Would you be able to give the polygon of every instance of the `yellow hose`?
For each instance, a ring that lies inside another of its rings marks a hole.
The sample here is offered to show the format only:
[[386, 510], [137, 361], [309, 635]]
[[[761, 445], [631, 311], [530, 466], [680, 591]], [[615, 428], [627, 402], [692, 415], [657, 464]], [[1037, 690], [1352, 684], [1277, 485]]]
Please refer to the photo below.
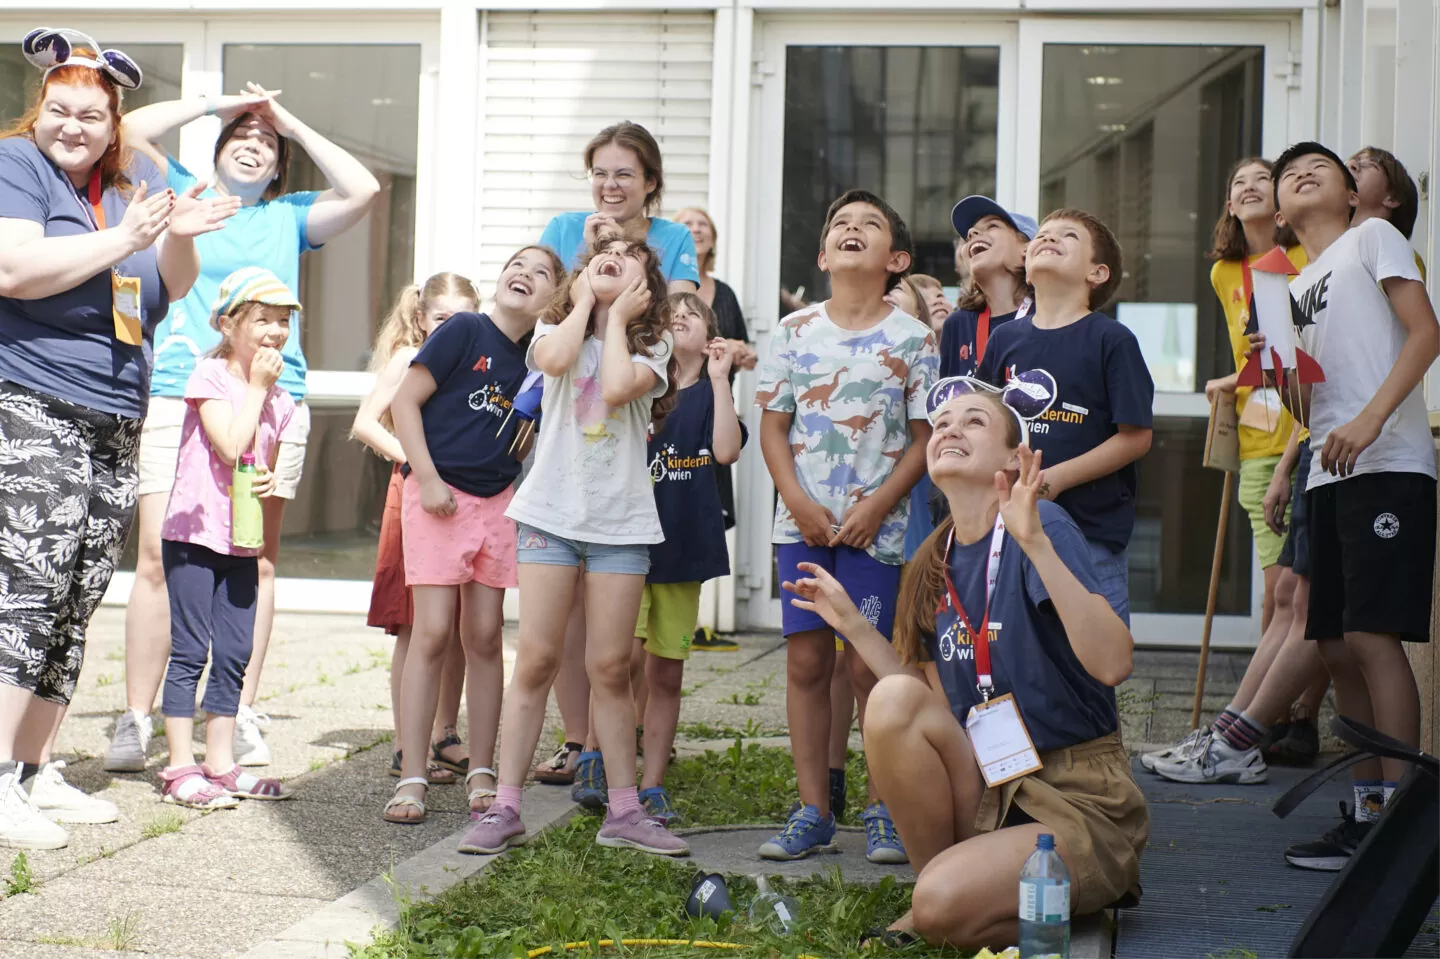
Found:
[[[620, 941], [619, 945], [629, 947], [689, 946], [699, 949], [738, 950], [746, 948], [745, 944], [709, 941], [670, 939], [625, 939]], [[531, 950], [527, 953], [528, 959], [533, 959], [550, 954], [554, 951], [553, 947], [546, 946]], [[591, 943], [582, 941], [567, 943], [561, 948], [566, 952], [590, 948]], [[600, 947], [612, 947], [618, 944], [613, 940], [605, 939], [598, 942]], [[814, 956], [801, 955], [798, 959], [820, 959]]]

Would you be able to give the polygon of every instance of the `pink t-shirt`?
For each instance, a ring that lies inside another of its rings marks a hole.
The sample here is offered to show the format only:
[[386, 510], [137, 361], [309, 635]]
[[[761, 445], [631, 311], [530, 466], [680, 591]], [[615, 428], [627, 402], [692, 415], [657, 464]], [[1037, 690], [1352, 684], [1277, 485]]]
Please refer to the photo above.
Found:
[[[176, 473], [161, 533], [162, 539], [197, 544], [224, 555], [258, 556], [259, 550], [234, 546], [232, 542], [230, 490], [233, 470], [214, 453], [199, 416], [198, 405], [203, 400], [228, 399], [235, 414], [243, 407], [248, 384], [231, 374], [224, 359], [208, 358], [199, 361], [185, 388], [187, 408], [183, 422]], [[271, 465], [282, 433], [296, 410], [295, 403], [285, 391], [272, 385], [265, 401], [252, 448], [258, 464]]]

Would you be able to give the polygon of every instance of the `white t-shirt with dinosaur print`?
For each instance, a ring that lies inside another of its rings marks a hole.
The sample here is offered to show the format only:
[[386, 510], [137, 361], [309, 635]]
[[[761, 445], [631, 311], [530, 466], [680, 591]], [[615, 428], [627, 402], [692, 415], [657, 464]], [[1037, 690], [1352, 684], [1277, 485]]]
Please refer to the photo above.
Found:
[[[772, 337], [759, 377], [755, 403], [763, 410], [794, 413], [789, 436], [800, 484], [810, 498], [828, 509], [840, 523], [848, 509], [884, 484], [910, 445], [909, 420], [926, 420], [925, 399], [938, 370], [938, 350], [929, 326], [898, 310], [867, 330], [848, 330], [832, 323], [822, 302], [785, 317]], [[887, 516], [868, 552], [878, 561], [891, 565], [902, 565], [909, 496], [905, 496]], [[804, 541], [783, 500], [777, 500], [772, 542], [778, 544]]]

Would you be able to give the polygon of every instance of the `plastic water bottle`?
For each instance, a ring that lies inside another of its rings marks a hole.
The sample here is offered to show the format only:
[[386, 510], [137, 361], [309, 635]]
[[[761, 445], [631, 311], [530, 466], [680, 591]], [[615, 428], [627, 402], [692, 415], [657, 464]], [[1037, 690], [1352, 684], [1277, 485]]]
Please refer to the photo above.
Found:
[[1064, 862], [1055, 850], [1054, 835], [1040, 834], [1036, 848], [1022, 868], [1019, 886], [1019, 918], [1020, 938], [1019, 947], [1021, 959], [1068, 959], [1070, 938], [1070, 877]]
[[765, 876], [757, 875], [753, 877], [757, 887], [757, 896], [750, 906], [749, 915], [752, 926], [766, 926], [772, 934], [779, 936], [788, 935], [792, 932], [798, 912], [798, 904], [793, 898], [782, 896], [772, 891]]
[[263, 511], [258, 495], [253, 492], [253, 482], [258, 477], [254, 453], [243, 453], [234, 467], [230, 494], [232, 511], [232, 543], [237, 547], [258, 549], [263, 546]]

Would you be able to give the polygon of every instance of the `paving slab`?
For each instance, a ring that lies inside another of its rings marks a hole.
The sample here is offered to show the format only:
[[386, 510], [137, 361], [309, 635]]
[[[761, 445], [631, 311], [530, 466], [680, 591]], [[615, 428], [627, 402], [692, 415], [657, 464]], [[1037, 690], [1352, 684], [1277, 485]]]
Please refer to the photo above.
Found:
[[869, 862], [865, 857], [866, 843], [864, 829], [855, 827], [839, 827], [835, 839], [840, 853], [817, 855], [793, 862], [762, 860], [756, 852], [762, 844], [775, 836], [779, 826], [732, 826], [676, 830], [691, 844], [691, 860], [698, 869], [730, 875], [753, 875], [757, 873], [793, 879], [807, 878], [838, 869], [847, 882], [875, 884], [888, 875], [903, 883], [913, 883], [916, 875], [908, 865], [882, 865]]

